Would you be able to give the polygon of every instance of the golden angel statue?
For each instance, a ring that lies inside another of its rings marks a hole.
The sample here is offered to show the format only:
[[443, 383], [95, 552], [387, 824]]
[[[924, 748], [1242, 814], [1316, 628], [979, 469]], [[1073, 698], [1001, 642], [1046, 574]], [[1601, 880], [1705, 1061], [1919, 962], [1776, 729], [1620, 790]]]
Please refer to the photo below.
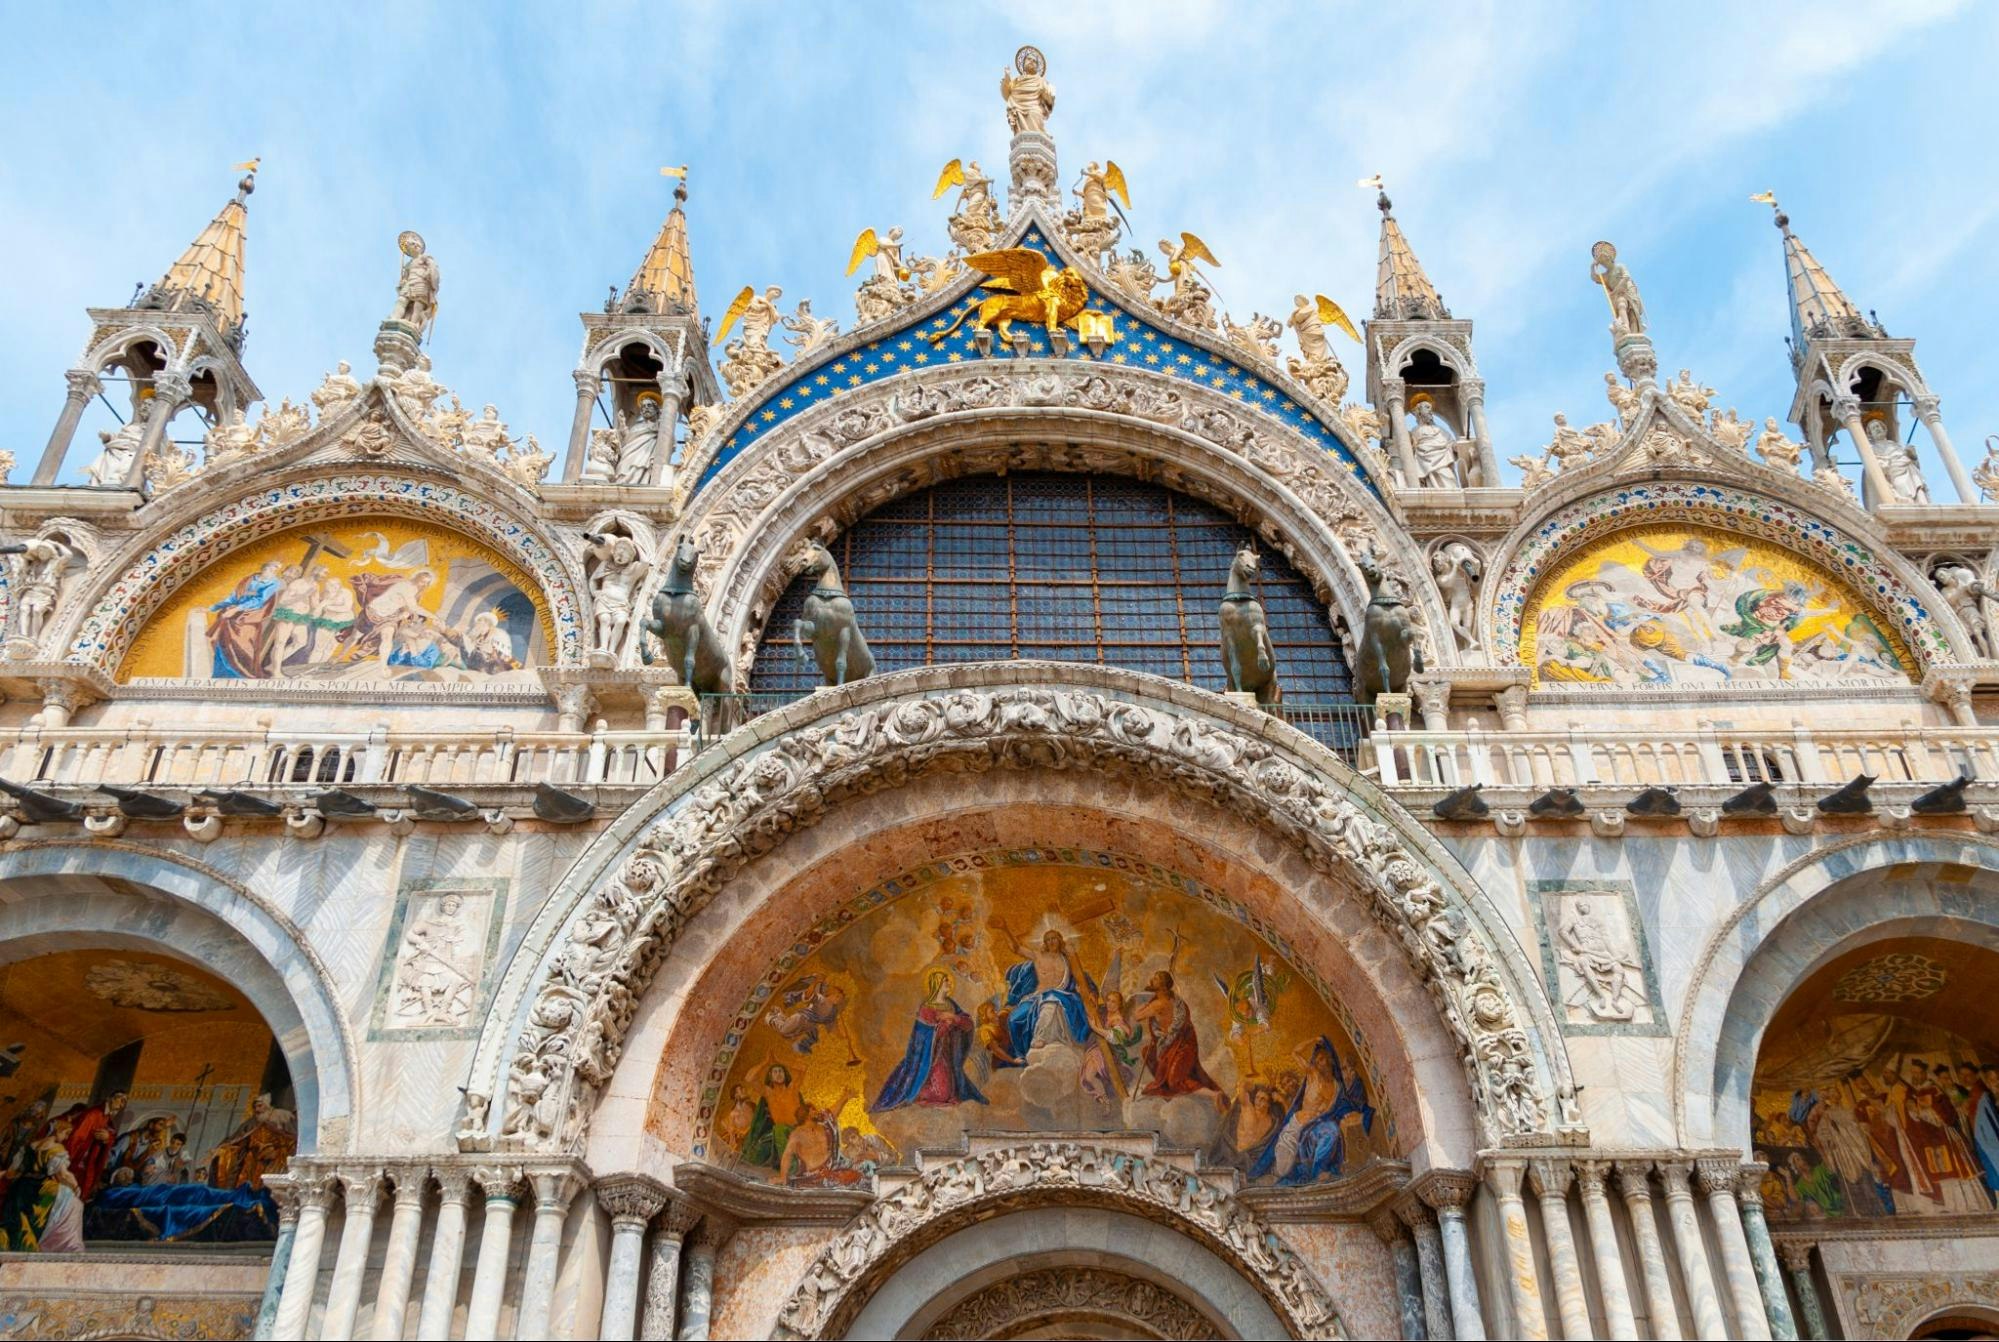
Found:
[[1085, 168], [1075, 189], [1079, 199], [1081, 218], [1087, 222], [1103, 221], [1108, 217], [1113, 193], [1122, 202], [1125, 208], [1130, 208], [1131, 202], [1125, 177], [1118, 165], [1113, 161], [1106, 161], [1102, 166], [1092, 160]]
[[875, 279], [897, 283], [909, 279], [909, 273], [902, 263], [902, 230], [898, 227], [891, 227], [884, 236], [879, 236], [873, 228], [865, 229], [856, 239], [846, 272], [851, 277], [863, 261], [872, 257], [875, 263]]
[[1013, 69], [1003, 70], [1000, 87], [1010, 130], [1017, 135], [1024, 132], [1044, 132], [1047, 120], [1055, 103], [1055, 91], [1045, 77], [1046, 63], [1041, 51], [1030, 45], [1021, 47], [1016, 53]]
[[714, 341], [721, 342], [740, 318], [742, 325], [742, 336], [725, 346], [721, 374], [733, 398], [740, 399], [781, 367], [783, 358], [769, 347], [770, 335], [782, 318], [777, 302], [783, 291], [777, 286], [768, 286], [761, 295], [747, 284], [737, 295], [726, 312]]
[[882, 236], [870, 227], [857, 236], [846, 273], [853, 275], [865, 259], [874, 259], [874, 273], [860, 286], [855, 299], [859, 322], [865, 324], [882, 319], [914, 300], [915, 292], [905, 285], [911, 278], [911, 271], [903, 262], [902, 229], [893, 226]]
[[1211, 303], [1212, 292], [1194, 265], [1198, 260], [1219, 267], [1220, 263], [1200, 238], [1189, 232], [1181, 232], [1179, 244], [1161, 239], [1157, 247], [1167, 261], [1167, 272], [1173, 290], [1159, 305], [1168, 315], [1187, 324], [1207, 329], [1217, 325]]
[[1013, 321], [1037, 322], [1052, 333], [1061, 326], [1075, 327], [1089, 300], [1088, 289], [1080, 275], [1070, 268], [1054, 266], [1045, 255], [1030, 248], [1014, 248], [974, 254], [966, 259], [968, 265], [988, 275], [982, 286], [994, 292], [974, 308], [966, 309], [949, 326], [926, 337], [934, 344], [943, 342], [970, 317], [976, 330], [996, 326], [1001, 342], [1009, 341]]
[[992, 193], [992, 179], [983, 173], [977, 160], [964, 161], [954, 158], [943, 168], [933, 193], [933, 200], [940, 197], [953, 186], [959, 187], [959, 194], [952, 214], [947, 222], [947, 230], [954, 243], [969, 250], [985, 250], [1002, 227], [999, 211]]
[[1295, 333], [1301, 357], [1287, 361], [1290, 374], [1329, 405], [1338, 405], [1349, 385], [1349, 375], [1329, 344], [1325, 331], [1327, 324], [1336, 326], [1358, 341], [1352, 322], [1338, 304], [1321, 293], [1311, 298], [1298, 293], [1294, 298], [1294, 309], [1285, 322]]

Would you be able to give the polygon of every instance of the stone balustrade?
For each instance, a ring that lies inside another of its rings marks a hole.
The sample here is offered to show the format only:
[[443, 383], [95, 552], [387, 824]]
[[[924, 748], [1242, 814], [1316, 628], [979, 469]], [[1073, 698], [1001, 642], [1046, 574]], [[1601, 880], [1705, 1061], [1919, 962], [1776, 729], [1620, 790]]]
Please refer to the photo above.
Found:
[[1732, 791], [1760, 782], [1832, 787], [1866, 772], [1890, 787], [1901, 783], [1934, 786], [1967, 774], [1980, 779], [1999, 779], [1999, 728], [1912, 725], [1898, 729], [1812, 730], [1644, 729], [1580, 727], [1565, 731], [1375, 731], [1363, 762], [1388, 789], [1447, 790], [1472, 784], [1533, 794], [1551, 787], [1642, 788], [1655, 785], [1715, 787]]
[[326, 732], [205, 726], [182, 730], [151, 725], [141, 728], [25, 728], [0, 740], [0, 778], [37, 789], [91, 789], [102, 783], [137, 789], [237, 789], [255, 791], [413, 785], [445, 791], [497, 787], [518, 788], [540, 783], [651, 787], [691, 756], [695, 738], [690, 728], [582, 732], [497, 730], [445, 732], [384, 728]]

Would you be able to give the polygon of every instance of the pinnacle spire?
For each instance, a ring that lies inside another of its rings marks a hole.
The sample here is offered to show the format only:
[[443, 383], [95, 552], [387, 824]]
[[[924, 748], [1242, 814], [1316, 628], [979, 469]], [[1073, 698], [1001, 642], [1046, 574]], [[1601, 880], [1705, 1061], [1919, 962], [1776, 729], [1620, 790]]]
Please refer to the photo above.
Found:
[[1879, 336], [1879, 327], [1868, 320], [1829, 275], [1808, 248], [1790, 229], [1790, 220], [1773, 196], [1766, 192], [1756, 200], [1771, 205], [1783, 240], [1787, 285], [1792, 317], [1794, 352], [1801, 354], [1807, 339], [1822, 336]]
[[226, 203], [139, 304], [143, 307], [170, 310], [206, 305], [214, 313], [221, 332], [226, 336], [241, 328], [244, 316], [245, 258], [247, 199], [254, 189], [258, 159], [237, 166], [245, 170], [234, 198]]
[[1377, 204], [1382, 216], [1375, 314], [1376, 319], [1399, 320], [1448, 320], [1450, 316], [1391, 212], [1392, 204], [1385, 191], [1379, 194]]
[[684, 206], [688, 197], [685, 166], [675, 169], [661, 169], [663, 174], [679, 177], [674, 192], [675, 203], [668, 213], [657, 236], [617, 303], [621, 311], [694, 312], [697, 302]]

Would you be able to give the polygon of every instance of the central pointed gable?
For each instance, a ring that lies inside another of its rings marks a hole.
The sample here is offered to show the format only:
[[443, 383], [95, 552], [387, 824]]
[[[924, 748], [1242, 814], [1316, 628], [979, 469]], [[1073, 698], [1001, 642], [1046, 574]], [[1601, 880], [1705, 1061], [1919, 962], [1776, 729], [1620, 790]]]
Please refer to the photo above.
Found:
[[[1200, 341], [1106, 284], [1095, 267], [1078, 260], [1036, 210], [1028, 209], [999, 246], [1033, 248], [1076, 270], [1087, 281], [1090, 308], [1115, 311], [1118, 338], [1099, 358], [1072, 337], [1066, 359], [1133, 368], [1199, 383], [1301, 433], [1347, 469], [1378, 499], [1382, 491], [1341, 434], [1312, 409], [1308, 396], [1271, 366], [1259, 367], [1224, 349], [1219, 340]], [[758, 389], [723, 427], [724, 438], [700, 476], [697, 488], [707, 483], [741, 453], [797, 415], [830, 398], [923, 367], [1015, 358], [995, 342], [992, 354], [981, 354], [970, 319], [936, 344], [930, 339], [992, 294], [980, 285], [985, 277], [974, 270], [961, 276], [937, 296], [914, 303], [857, 345], [842, 341], [800, 362]], [[1055, 358], [1043, 327], [1018, 323], [1015, 329], [1027, 335], [1032, 358]]]

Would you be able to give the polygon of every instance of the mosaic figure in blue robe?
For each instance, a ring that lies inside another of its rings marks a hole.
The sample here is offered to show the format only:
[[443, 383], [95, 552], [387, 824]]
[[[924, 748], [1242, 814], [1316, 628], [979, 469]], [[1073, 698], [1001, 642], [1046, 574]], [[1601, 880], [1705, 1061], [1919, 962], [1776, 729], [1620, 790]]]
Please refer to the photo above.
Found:
[[1305, 1078], [1285, 1115], [1250, 1166], [1251, 1178], [1262, 1178], [1275, 1173], [1278, 1185], [1298, 1186], [1339, 1174], [1345, 1155], [1342, 1121], [1348, 1114], [1360, 1114], [1363, 1132], [1371, 1131], [1374, 1110], [1366, 1099], [1364, 1079], [1357, 1072], [1349, 1079], [1332, 1043], [1323, 1035], [1298, 1050], [1297, 1056], [1305, 1066]]

